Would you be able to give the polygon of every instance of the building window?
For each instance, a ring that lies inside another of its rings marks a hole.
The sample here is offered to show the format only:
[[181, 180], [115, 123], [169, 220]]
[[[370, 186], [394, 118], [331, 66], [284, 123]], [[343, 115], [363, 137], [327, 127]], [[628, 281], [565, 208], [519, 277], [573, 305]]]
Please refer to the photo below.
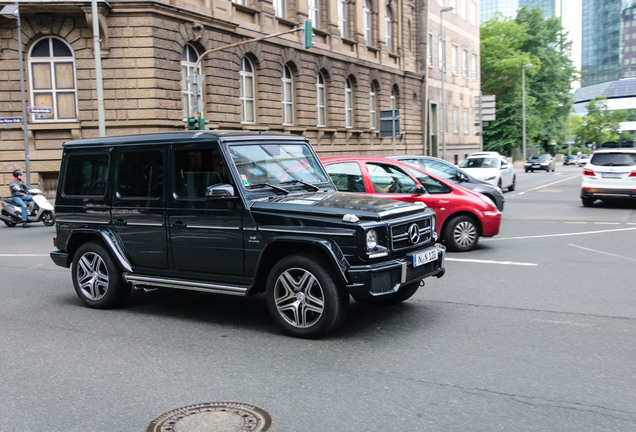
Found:
[[244, 57], [241, 64], [240, 79], [241, 118], [242, 123], [255, 123], [255, 107], [254, 70], [250, 60]]
[[246, 6], [246, 0], [232, 0], [233, 3], [238, 4], [244, 6]]
[[340, 33], [341, 38], [347, 38], [347, 2], [344, 0], [338, 0], [337, 5], [337, 14], [338, 26]]
[[454, 107], [453, 110], [453, 132], [455, 133], [459, 133], [459, 109], [456, 107]]
[[470, 121], [469, 120], [469, 110], [465, 108], [463, 112], [464, 134], [469, 134]]
[[373, 82], [370, 87], [369, 100], [370, 129], [377, 129], [377, 103], [376, 88]]
[[317, 126], [326, 126], [326, 88], [325, 81], [324, 77], [322, 73], [318, 73], [317, 78], [316, 88], [316, 92]]
[[353, 127], [354, 120], [353, 109], [353, 87], [350, 79], [346, 79], [345, 92], [345, 113], [346, 127], [349, 128]]
[[368, 0], [365, 0], [363, 7], [363, 29], [364, 33], [365, 41], [367, 45], [371, 45], [372, 41], [371, 27], [371, 9]]
[[468, 50], [464, 49], [462, 51], [462, 74], [464, 77], [468, 77]]
[[439, 42], [439, 69], [444, 72], [445, 72], [446, 52], [446, 41], [440, 37]]
[[452, 73], [455, 75], [459, 74], [458, 73], [458, 46], [454, 44], [452, 46], [452, 53], [451, 51], [452, 57]]
[[385, 38], [386, 48], [387, 52], [393, 52], [392, 45], [393, 44], [392, 37], [392, 11], [388, 6], [385, 10]]
[[399, 109], [399, 92], [396, 86], [392, 87], [390, 103], [392, 104], [390, 105], [392, 110], [395, 110]]
[[477, 24], [477, 20], [476, 16], [477, 16], [475, 3], [471, 2], [470, 7], [470, 21], [472, 25], [476, 25]]
[[48, 37], [37, 42], [32, 48], [28, 59], [30, 75], [31, 95], [31, 103], [32, 107], [51, 108], [51, 114], [36, 114], [32, 116], [32, 121], [53, 121], [57, 120], [64, 121], [77, 119], [77, 95], [75, 71], [75, 63], [73, 51], [67, 43], [58, 38]]
[[[188, 44], [184, 48], [182, 55], [181, 67], [182, 77], [182, 89], [183, 111], [183, 117], [192, 117], [198, 109], [193, 110], [193, 103], [196, 98], [190, 77], [194, 77], [201, 74], [201, 68], [200, 64], [195, 72], [194, 66], [199, 56], [194, 47]], [[200, 94], [202, 94], [202, 89], [197, 89]]]
[[433, 66], [433, 55], [432, 51], [433, 49], [432, 45], [433, 41], [433, 35], [429, 33], [427, 37], [427, 64], [430, 68], [431, 67]]
[[283, 70], [282, 85], [282, 93], [283, 115], [283, 125], [290, 125], [294, 123], [294, 107], [293, 78], [290, 70], [288, 66], [285, 66]]
[[273, 6], [274, 6], [276, 16], [282, 18], [286, 18], [286, 0], [274, 0]]
[[473, 80], [477, 80], [478, 78], [478, 61], [477, 54], [473, 53], [472, 56], [472, 78]]
[[319, 0], [308, 0], [308, 17], [311, 22], [312, 22], [312, 26], [315, 28], [320, 28], [319, 11]]

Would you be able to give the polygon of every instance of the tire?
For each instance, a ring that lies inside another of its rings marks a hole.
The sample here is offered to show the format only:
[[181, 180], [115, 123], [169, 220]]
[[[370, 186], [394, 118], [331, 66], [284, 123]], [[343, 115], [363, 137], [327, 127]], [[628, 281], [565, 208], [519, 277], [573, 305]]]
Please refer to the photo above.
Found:
[[8, 221], [4, 221], [3, 219], [3, 221], [7, 227], [15, 227], [16, 225], [16, 223]]
[[514, 191], [516, 187], [516, 176], [513, 176], [513, 180], [511, 184], [507, 190], [511, 192]]
[[308, 254], [299, 254], [286, 257], [279, 261], [273, 268], [268, 276], [266, 290], [266, 300], [269, 311], [274, 320], [290, 335], [303, 338], [316, 338], [324, 335], [341, 324], [346, 314], [349, 304], [349, 295], [344, 288], [335, 282], [331, 269], [319, 256]]
[[130, 286], [123, 281], [120, 268], [111, 255], [100, 243], [90, 242], [82, 245], [75, 253], [72, 265], [72, 278], [76, 293], [87, 306], [100, 309], [106, 309], [120, 306], [130, 294]]
[[54, 213], [50, 211], [47, 211], [42, 214], [42, 221], [45, 226], [51, 226], [55, 224], [56, 219]]
[[410, 298], [416, 293], [420, 286], [420, 282], [415, 282], [401, 287], [395, 295], [389, 298], [377, 301], [376, 303], [384, 305], [393, 305], [398, 304], [405, 301]]
[[582, 203], [584, 207], [592, 207], [595, 200], [596, 199], [590, 198], [582, 198]]
[[444, 229], [444, 242], [449, 249], [453, 251], [462, 252], [468, 251], [474, 249], [478, 243], [479, 235], [479, 230], [473, 218], [465, 215], [460, 215], [452, 218], [446, 225]]

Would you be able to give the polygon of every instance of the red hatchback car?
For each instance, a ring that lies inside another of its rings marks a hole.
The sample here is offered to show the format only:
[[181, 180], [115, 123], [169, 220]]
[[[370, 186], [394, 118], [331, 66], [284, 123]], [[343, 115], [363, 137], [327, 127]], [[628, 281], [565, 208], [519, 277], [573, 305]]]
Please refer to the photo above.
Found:
[[440, 239], [451, 251], [467, 251], [475, 248], [480, 236], [490, 237], [498, 234], [501, 221], [501, 213], [489, 198], [454, 184], [437, 178], [411, 165], [394, 160], [377, 157], [349, 156], [345, 157], [329, 157], [321, 159], [335, 185], [339, 191], [375, 194], [384, 198], [390, 198], [413, 203], [423, 202], [437, 213], [437, 232]]

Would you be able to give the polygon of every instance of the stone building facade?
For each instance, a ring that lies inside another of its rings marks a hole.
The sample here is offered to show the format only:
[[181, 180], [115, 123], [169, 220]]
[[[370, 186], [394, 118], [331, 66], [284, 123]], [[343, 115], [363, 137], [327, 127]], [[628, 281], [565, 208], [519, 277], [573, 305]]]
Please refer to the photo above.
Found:
[[[428, 88], [427, 79], [435, 83], [441, 72], [428, 64], [427, 48], [434, 23], [442, 4], [451, 0], [210, 0], [120, 1], [98, 2], [105, 125], [107, 136], [185, 129], [184, 118], [191, 114], [193, 93], [187, 75], [205, 74], [202, 89], [202, 113], [210, 129], [237, 129], [292, 133], [308, 136], [321, 157], [342, 154], [388, 155], [393, 152], [440, 155], [437, 133], [444, 129], [436, 123], [432, 129], [425, 127], [443, 119], [428, 115], [428, 108], [439, 104], [439, 90]], [[19, 4], [27, 106], [51, 108], [51, 113], [28, 114], [28, 136], [31, 183], [40, 183], [50, 197], [55, 193], [62, 141], [97, 136], [99, 132], [93, 29], [90, 1], [66, 1], [46, 2], [25, 0]], [[460, 122], [470, 120], [471, 128], [447, 129], [446, 160], [479, 149], [479, 138], [472, 129], [473, 99], [479, 89], [478, 81], [448, 74], [446, 103], [449, 125], [455, 108], [461, 113]], [[22, 116], [16, 20], [0, 17], [0, 118], [13, 118]], [[26, 167], [22, 124], [2, 125], [0, 132], [0, 178], [7, 185], [13, 169]], [[301, 31], [230, 47], [204, 55], [197, 72], [195, 63], [205, 51], [298, 28], [308, 18], [314, 26], [313, 47], [304, 50]], [[478, 53], [478, 25], [474, 47], [474, 28], [459, 21], [447, 27], [446, 37]], [[396, 139], [379, 137], [381, 110], [400, 109], [401, 135]], [[449, 37], [455, 26], [457, 37]]]

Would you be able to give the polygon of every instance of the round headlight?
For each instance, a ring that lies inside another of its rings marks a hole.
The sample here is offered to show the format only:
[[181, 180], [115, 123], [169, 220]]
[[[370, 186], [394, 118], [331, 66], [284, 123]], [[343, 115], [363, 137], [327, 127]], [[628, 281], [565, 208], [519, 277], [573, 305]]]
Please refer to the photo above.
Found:
[[366, 242], [367, 248], [368, 250], [372, 250], [376, 248], [378, 242], [378, 238], [377, 233], [375, 230], [372, 229], [366, 232]]

